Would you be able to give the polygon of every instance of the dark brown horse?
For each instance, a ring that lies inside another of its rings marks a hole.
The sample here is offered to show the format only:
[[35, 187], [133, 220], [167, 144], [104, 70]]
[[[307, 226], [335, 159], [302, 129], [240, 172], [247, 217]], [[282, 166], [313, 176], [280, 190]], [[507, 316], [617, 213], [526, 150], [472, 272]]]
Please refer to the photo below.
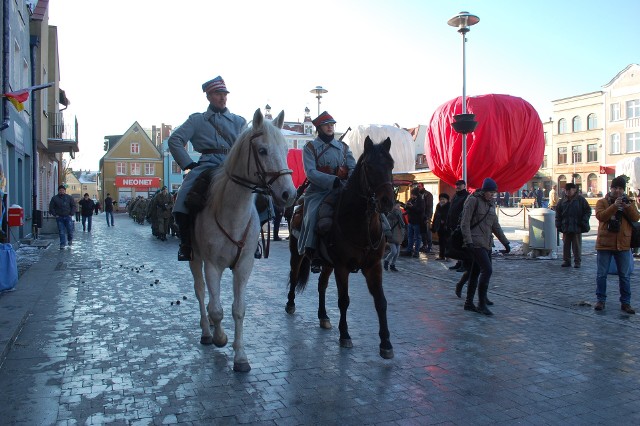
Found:
[[[332, 226], [327, 234], [319, 238], [319, 250], [325, 258], [326, 265], [322, 267], [318, 283], [319, 301], [318, 317], [322, 328], [332, 328], [325, 307], [325, 295], [330, 275], [334, 273], [338, 291], [340, 347], [352, 348], [352, 343], [347, 324], [347, 310], [349, 306], [349, 273], [360, 270], [366, 280], [369, 292], [373, 296], [375, 308], [379, 319], [380, 356], [390, 360], [394, 355], [387, 323], [387, 304], [382, 285], [382, 258], [385, 248], [385, 241], [380, 214], [389, 212], [393, 208], [394, 194], [392, 180], [392, 171], [394, 162], [390, 154], [391, 140], [388, 138], [380, 144], [374, 144], [368, 136], [364, 145], [364, 151], [346, 185], [340, 194], [336, 203]], [[297, 241], [293, 233], [290, 238], [290, 265], [289, 290], [286, 311], [292, 315], [295, 311], [295, 293], [303, 291], [309, 279], [310, 261], [306, 256], [298, 254]]]

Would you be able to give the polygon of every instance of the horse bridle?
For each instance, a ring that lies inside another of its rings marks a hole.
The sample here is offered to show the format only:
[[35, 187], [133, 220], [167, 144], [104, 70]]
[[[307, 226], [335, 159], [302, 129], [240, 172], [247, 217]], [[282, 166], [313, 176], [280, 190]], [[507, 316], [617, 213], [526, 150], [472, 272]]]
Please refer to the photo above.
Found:
[[[273, 197], [273, 190], [271, 186], [273, 182], [281, 176], [294, 173], [291, 169], [283, 169], [278, 171], [270, 172], [265, 170], [264, 166], [260, 161], [256, 146], [253, 142], [256, 138], [263, 136], [264, 132], [256, 132], [251, 137], [249, 142], [251, 147], [247, 163], [247, 175], [249, 174], [252, 152], [255, 159], [255, 163], [257, 170], [256, 175], [259, 181], [257, 183], [239, 176], [226, 172], [230, 180], [239, 185], [252, 190], [251, 192]], [[237, 251], [236, 256], [230, 267], [232, 271], [238, 260], [245, 245], [245, 241], [251, 221], [248, 222], [241, 240], [237, 241], [233, 239], [221, 225], [215, 216], [215, 220], [218, 226], [229, 240], [237, 246]], [[270, 241], [271, 210], [269, 210], [267, 221], [268, 225], [266, 247], [265, 242], [264, 233], [261, 228], [262, 243], [265, 248], [265, 258], [268, 258]]]
[[228, 177], [234, 182], [244, 187], [252, 190], [252, 192], [270, 196], [274, 195], [271, 185], [277, 179], [281, 176], [294, 173], [291, 169], [284, 169], [277, 171], [270, 172], [265, 170], [264, 165], [260, 162], [256, 145], [252, 142], [258, 137], [263, 136], [264, 132], [257, 132], [250, 137], [250, 144], [249, 157], [247, 163], [247, 174], [248, 176], [251, 161], [252, 153], [255, 158], [255, 165], [258, 170], [255, 174], [258, 178], [259, 182], [257, 183], [239, 176], [227, 173]]

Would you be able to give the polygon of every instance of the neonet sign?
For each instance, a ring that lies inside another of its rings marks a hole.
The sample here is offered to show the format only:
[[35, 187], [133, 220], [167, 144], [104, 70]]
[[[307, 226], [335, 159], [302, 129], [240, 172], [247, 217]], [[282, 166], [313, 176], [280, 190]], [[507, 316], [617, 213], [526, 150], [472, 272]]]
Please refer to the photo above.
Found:
[[135, 187], [139, 188], [160, 187], [160, 177], [121, 177], [116, 177], [115, 183], [116, 187]]

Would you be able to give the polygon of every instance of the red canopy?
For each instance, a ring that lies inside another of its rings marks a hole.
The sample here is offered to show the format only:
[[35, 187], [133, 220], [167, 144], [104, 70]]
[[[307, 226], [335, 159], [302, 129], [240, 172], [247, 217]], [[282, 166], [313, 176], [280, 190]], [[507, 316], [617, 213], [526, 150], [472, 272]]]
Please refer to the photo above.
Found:
[[306, 173], [305, 175], [302, 157], [302, 149], [290, 149], [287, 154], [287, 162], [288, 166], [293, 172], [292, 177], [294, 186], [297, 188], [303, 183], [306, 178]]
[[[467, 134], [467, 186], [473, 189], [481, 187], [484, 178], [491, 177], [496, 181], [500, 192], [512, 192], [517, 190], [536, 174], [542, 164], [544, 153], [544, 136], [542, 123], [536, 110], [524, 99], [507, 95], [490, 94], [467, 98], [467, 112], [475, 114], [478, 124], [474, 132]], [[462, 176], [462, 136], [451, 127], [454, 115], [462, 113], [462, 98], [458, 97], [440, 106], [432, 116], [425, 146], [429, 166], [435, 175], [451, 185]]]

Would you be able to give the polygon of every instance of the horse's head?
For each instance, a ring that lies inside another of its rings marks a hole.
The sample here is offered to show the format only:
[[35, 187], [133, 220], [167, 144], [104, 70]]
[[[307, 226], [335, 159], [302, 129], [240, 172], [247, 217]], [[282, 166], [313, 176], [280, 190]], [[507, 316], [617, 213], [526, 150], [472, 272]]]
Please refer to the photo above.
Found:
[[358, 165], [359, 171], [357, 179], [360, 186], [375, 203], [376, 208], [379, 212], [388, 213], [393, 207], [395, 196], [393, 188], [392, 171], [394, 165], [394, 161], [390, 154], [391, 141], [389, 137], [379, 144], [374, 144], [368, 135], [364, 144], [364, 151], [358, 161]]
[[296, 190], [292, 180], [292, 171], [287, 164], [287, 157], [288, 147], [280, 129], [284, 126], [284, 111], [280, 112], [273, 122], [265, 121], [260, 109], [257, 109], [254, 114], [251, 128], [249, 130], [248, 138], [250, 147], [248, 151], [249, 159], [246, 179], [255, 182], [256, 191], [271, 195], [276, 206], [284, 208], [292, 204], [295, 198]]

